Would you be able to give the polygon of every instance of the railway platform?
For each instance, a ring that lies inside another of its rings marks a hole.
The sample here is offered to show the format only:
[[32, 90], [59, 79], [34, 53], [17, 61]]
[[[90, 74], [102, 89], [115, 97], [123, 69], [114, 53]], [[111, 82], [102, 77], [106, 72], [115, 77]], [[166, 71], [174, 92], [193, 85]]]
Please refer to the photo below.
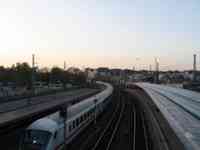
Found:
[[175, 148], [177, 146], [175, 141], [172, 137], [176, 136], [178, 140], [183, 146], [185, 150], [199, 150], [200, 148], [200, 120], [199, 122], [200, 116], [200, 94], [196, 92], [191, 91], [178, 88], [169, 87], [161, 85], [150, 84], [146, 83], [139, 83], [135, 84], [135, 86], [143, 90], [151, 99], [155, 105], [156, 106], [152, 106], [152, 109], [154, 109], [156, 113], [163, 116], [165, 120], [165, 124], [169, 124], [169, 126], [172, 130], [175, 133], [173, 133], [166, 128], [165, 127], [164, 123], [160, 121], [159, 124], [163, 127], [162, 130], [167, 130], [162, 132], [170, 131], [165, 135], [168, 136], [167, 142], [171, 142], [171, 149]]

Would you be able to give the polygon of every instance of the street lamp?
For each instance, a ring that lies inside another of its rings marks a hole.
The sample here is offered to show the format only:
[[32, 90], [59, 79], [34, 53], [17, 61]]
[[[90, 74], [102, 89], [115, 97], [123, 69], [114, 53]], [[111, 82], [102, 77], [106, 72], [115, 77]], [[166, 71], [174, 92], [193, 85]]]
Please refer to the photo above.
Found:
[[32, 90], [32, 94], [34, 95], [35, 93], [35, 89], [34, 85], [35, 79], [35, 54], [32, 54], [32, 81], [31, 79], [32, 83], [32, 88], [31, 86]]

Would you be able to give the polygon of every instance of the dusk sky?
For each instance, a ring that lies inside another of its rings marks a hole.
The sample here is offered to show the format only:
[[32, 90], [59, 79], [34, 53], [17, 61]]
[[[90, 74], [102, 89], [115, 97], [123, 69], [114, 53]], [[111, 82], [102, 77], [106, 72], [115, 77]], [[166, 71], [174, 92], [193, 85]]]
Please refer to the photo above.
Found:
[[97, 0], [18, 0], [0, 0], [0, 65], [4, 65], [9, 66], [14, 63], [26, 61], [30, 63], [32, 53], [36, 54], [37, 62], [40, 67], [46, 66], [49, 67], [56, 65], [61, 66], [65, 59], [68, 66], [85, 67], [94, 67], [105, 66], [115, 68], [131, 68], [134, 66], [138, 69], [148, 69], [149, 65], [154, 66], [154, 58], [158, 56], [162, 70], [175, 69], [183, 70], [192, 68], [192, 57], [195, 52], [198, 57], [198, 68], [200, 69], [200, 0]]

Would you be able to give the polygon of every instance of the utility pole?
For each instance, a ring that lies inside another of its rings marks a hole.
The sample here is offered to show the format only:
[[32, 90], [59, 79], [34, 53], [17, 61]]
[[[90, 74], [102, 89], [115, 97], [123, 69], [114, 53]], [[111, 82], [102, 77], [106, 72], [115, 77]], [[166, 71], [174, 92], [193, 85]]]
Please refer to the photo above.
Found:
[[66, 70], [66, 61], [64, 61], [64, 70]]
[[150, 63], [149, 68], [150, 73], [152, 71], [152, 67]]
[[158, 83], [159, 83], [159, 62], [158, 58], [155, 58], [155, 82]]
[[193, 82], [197, 81], [196, 80], [196, 69], [197, 71], [196, 62], [196, 54], [194, 54], [193, 57]]
[[64, 61], [64, 67], [63, 65], [64, 68], [63, 75], [62, 79], [63, 77], [63, 87], [65, 91], [66, 88], [66, 78], [65, 74], [66, 66], [66, 61]]
[[33, 96], [35, 93], [35, 89], [34, 85], [35, 79], [35, 54], [32, 54], [32, 82], [31, 80], [32, 84], [31, 82], [32, 86], [31, 89], [32, 87], [32, 92]]

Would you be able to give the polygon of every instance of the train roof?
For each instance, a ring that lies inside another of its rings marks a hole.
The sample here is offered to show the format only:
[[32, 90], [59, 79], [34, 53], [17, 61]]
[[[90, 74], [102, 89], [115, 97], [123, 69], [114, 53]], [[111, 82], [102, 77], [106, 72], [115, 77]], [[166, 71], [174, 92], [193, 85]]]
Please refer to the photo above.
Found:
[[40, 119], [31, 124], [28, 128], [30, 130], [40, 130], [47, 131], [53, 133], [57, 130], [58, 126], [58, 124], [56, 123], [57, 122], [53, 120], [48, 118], [43, 118], [41, 119]]
[[[113, 89], [112, 85], [103, 82], [99, 82], [97, 83], [105, 85], [106, 88], [101, 92], [92, 97], [88, 98], [87, 99], [69, 107], [68, 110], [68, 118], [66, 119], [71, 119], [82, 112], [86, 111], [95, 105], [94, 102], [95, 99], [98, 99], [97, 104], [101, 102], [110, 95], [112, 94], [113, 90]], [[59, 128], [59, 124], [63, 122], [63, 119], [60, 117], [59, 112], [56, 112], [44, 118], [38, 120], [32, 123], [27, 129], [42, 130], [51, 132], [51, 133], [56, 131], [57, 128]]]
[[86, 99], [68, 108], [68, 119], [70, 119], [75, 116], [81, 112], [87, 111], [87, 109], [88, 109], [95, 106], [94, 100], [97, 99], [97, 104], [102, 102], [102, 100], [103, 100], [112, 94], [113, 90], [113, 88], [110, 84], [102, 82], [97, 82], [100, 84], [102, 84], [106, 86], [106, 88], [101, 92], [97, 94], [96, 95]]

